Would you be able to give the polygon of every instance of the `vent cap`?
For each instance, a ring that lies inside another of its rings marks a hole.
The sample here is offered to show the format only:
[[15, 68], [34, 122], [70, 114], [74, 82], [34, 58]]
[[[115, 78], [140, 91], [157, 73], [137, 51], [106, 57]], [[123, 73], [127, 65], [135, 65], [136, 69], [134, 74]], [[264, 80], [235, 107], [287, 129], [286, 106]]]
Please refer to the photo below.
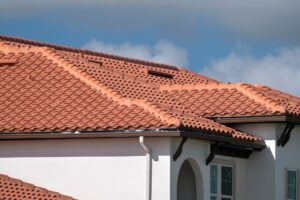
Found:
[[151, 75], [160, 77], [164, 78], [173, 79], [173, 75], [168, 73], [157, 71], [152, 70], [148, 70], [148, 75]]

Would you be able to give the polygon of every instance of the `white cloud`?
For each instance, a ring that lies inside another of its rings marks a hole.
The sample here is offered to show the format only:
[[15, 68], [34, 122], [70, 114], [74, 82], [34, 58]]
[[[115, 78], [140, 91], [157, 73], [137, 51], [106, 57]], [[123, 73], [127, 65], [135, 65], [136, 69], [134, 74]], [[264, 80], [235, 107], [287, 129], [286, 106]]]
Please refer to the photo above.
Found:
[[41, 15], [44, 17], [49, 15], [53, 18], [57, 17], [59, 23], [63, 23], [67, 25], [71, 24], [76, 27], [93, 28], [97, 27], [102, 29], [113, 28], [124, 30], [141, 29], [141, 27], [149, 27], [154, 26], [159, 30], [164, 32], [168, 31], [169, 35], [173, 34], [181, 34], [186, 37], [194, 29], [191, 27], [197, 27], [197, 20], [209, 18], [210, 22], [214, 21], [229, 30], [240, 34], [239, 36], [258, 38], [266, 40], [270, 39], [284, 41], [300, 42], [300, 0], [203, 0], [167, 0], [163, 1], [159, 0], [66, 0], [28, 0], [24, 1], [14, 0], [1, 0], [0, 15], [0, 20], [29, 16]]
[[286, 91], [300, 96], [300, 47], [296, 47], [294, 48], [284, 48], [279, 50], [275, 53], [266, 55], [262, 57], [258, 58], [248, 53], [244, 54], [239, 54], [234, 52], [225, 58], [219, 59], [212, 61], [211, 66], [204, 68], [202, 71], [203, 74], [207, 75], [219, 80], [231, 82], [242, 82], [257, 83], [266, 85]]
[[104, 42], [96, 40], [97, 39], [92, 39], [83, 46], [83, 48], [89, 49], [102, 52], [128, 57], [158, 62], [161, 63], [178, 65], [179, 66], [187, 66], [188, 62], [187, 53], [185, 49], [181, 47], [179, 47], [168, 41], [163, 40], [159, 41], [153, 46], [137, 44], [137, 45], [126, 42], [119, 44], [104, 43]]

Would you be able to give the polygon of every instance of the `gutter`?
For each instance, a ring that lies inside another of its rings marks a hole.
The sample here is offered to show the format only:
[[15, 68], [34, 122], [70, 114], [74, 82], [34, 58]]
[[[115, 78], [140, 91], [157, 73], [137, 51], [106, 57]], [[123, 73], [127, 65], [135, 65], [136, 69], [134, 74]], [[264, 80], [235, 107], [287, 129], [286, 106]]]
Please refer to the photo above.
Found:
[[107, 130], [89, 131], [81, 130], [75, 131], [53, 132], [0, 132], [0, 140], [29, 140], [62, 139], [73, 139], [96, 138], [134, 138], [142, 136], [149, 137], [182, 137], [198, 139], [207, 141], [218, 142], [223, 142], [239, 146], [242, 146], [252, 148], [259, 150], [266, 148], [264, 141], [245, 141], [227, 136], [219, 134], [212, 132], [203, 131], [192, 129], [185, 129], [169, 128], [167, 129], [142, 129], [120, 130]]
[[139, 129], [141, 130], [135, 129], [129, 130], [111, 130], [85, 131], [81, 130], [77, 131], [50, 132], [0, 132], [0, 140], [16, 140], [49, 139], [73, 139], [94, 138], [126, 138], [143, 136], [156, 137], [176, 137], [180, 136], [180, 132], [176, 129]]
[[142, 147], [144, 150], [146, 154], [146, 200], [151, 200], [151, 196], [152, 182], [152, 156], [150, 148], [146, 146], [146, 144], [144, 142], [144, 136], [140, 136], [139, 138], [139, 142]]
[[267, 116], [240, 116], [234, 117], [210, 116], [206, 116], [210, 119], [223, 124], [232, 124], [241, 123], [245, 124], [252, 123], [273, 123], [288, 122], [298, 124], [300, 124], [300, 117], [296, 116], [284, 115], [271, 115]]

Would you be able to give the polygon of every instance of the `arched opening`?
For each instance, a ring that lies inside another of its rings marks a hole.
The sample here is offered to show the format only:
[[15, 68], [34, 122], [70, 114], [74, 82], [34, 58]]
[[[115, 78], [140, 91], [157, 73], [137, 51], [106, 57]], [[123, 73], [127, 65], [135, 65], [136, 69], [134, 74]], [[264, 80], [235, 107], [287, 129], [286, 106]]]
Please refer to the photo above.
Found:
[[179, 172], [177, 184], [177, 200], [197, 200], [197, 192], [196, 179], [195, 174], [193, 168], [187, 159], [182, 165], [180, 170]]

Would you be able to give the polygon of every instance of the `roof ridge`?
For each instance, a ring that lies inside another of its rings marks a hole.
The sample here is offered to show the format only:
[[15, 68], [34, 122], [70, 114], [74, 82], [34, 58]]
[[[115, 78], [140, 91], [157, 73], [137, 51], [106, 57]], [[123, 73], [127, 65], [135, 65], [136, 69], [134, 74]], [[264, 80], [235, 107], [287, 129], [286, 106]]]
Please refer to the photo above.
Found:
[[284, 114], [287, 112], [286, 108], [281, 105], [274, 100], [274, 99], [269, 97], [261, 92], [262, 91], [257, 90], [253, 85], [244, 83], [239, 83], [238, 82], [237, 87], [239, 90], [240, 91], [251, 98], [257, 102], [274, 111], [277, 112]]
[[277, 96], [284, 95], [290, 98], [295, 101], [300, 102], [300, 97], [284, 92], [277, 89], [271, 88], [271, 87], [259, 84], [254, 84], [254, 86], [260, 89], [264, 89], [268, 90], [268, 92], [272, 93], [272, 92], [276, 94], [271, 94]]
[[185, 68], [173, 65], [160, 63], [156, 62], [152, 62], [134, 58], [129, 58], [127, 57], [114, 55], [95, 51], [86, 49], [83, 49], [54, 44], [42, 42], [31, 40], [25, 39], [18, 37], [8, 36], [4, 35], [0, 35], [0, 41], [2, 40], [1, 39], [6, 41], [22, 43], [24, 44], [37, 46], [42, 47], [44, 46], [60, 50], [69, 51], [79, 53], [84, 53], [92, 55], [96, 55], [108, 58], [118, 59], [119, 60], [131, 62], [139, 64], [148, 65], [162, 68], [167, 69], [171, 69], [175, 70], [186, 71], [186, 69]]
[[256, 89], [253, 85], [245, 83], [223, 83], [217, 82], [217, 83], [195, 84], [186, 84], [182, 85], [178, 84], [168, 84], [162, 85], [160, 86], [160, 90], [172, 91], [175, 90], [191, 90], [208, 89], [212, 90], [213, 89], [226, 89], [230, 88], [233, 89], [233, 88], [238, 90], [250, 98], [264, 106], [269, 109], [270, 109], [275, 112], [286, 113], [286, 109], [275, 101], [275, 100], [267, 96], [261, 92]]
[[19, 184], [21, 186], [29, 188], [27, 187], [29, 187], [33, 190], [42, 190], [46, 192], [48, 194], [57, 195], [57, 197], [59, 197], [66, 198], [72, 200], [70, 199], [74, 199], [73, 197], [61, 194], [57, 192], [49, 190], [45, 188], [38, 186], [35, 185], [27, 182], [25, 182], [19, 179], [13, 178], [4, 174], [0, 174], [0, 178], [4, 178], [2, 179], [7, 180], [11, 182], [14, 182], [14, 184]]

